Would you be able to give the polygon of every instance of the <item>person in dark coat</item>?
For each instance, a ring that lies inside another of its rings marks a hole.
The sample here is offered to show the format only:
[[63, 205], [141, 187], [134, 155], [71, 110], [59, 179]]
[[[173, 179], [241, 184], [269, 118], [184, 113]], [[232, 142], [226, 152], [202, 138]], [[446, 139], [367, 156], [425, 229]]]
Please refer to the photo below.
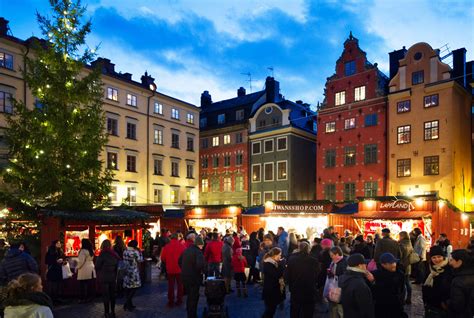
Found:
[[425, 278], [422, 288], [422, 295], [425, 308], [425, 317], [447, 317], [447, 306], [450, 295], [450, 289], [453, 276], [452, 275], [452, 271], [445, 256], [443, 249], [439, 246], [433, 246], [430, 250], [430, 259], [428, 273]]
[[[115, 237], [115, 238], [113, 246], [113, 249], [121, 259], [119, 263], [124, 263], [123, 262], [123, 254], [126, 249], [126, 247], [125, 243], [120, 235], [119, 235]], [[125, 270], [121, 270], [120, 268], [120, 264], [119, 265], [119, 269], [117, 273], [117, 295], [118, 297], [122, 297], [124, 292], [123, 285], [123, 279], [125, 274]]]
[[110, 240], [104, 240], [101, 245], [101, 250], [100, 254], [97, 258], [95, 265], [95, 267], [98, 273], [99, 282], [100, 282], [105, 314], [105, 318], [115, 318], [116, 283], [117, 279], [118, 262], [122, 259], [120, 257], [112, 248]]
[[405, 278], [404, 273], [397, 269], [397, 259], [390, 253], [385, 253], [381, 255], [379, 260], [381, 265], [373, 274], [375, 280], [372, 286], [372, 292], [374, 297], [375, 307], [375, 316], [382, 318], [395, 318], [408, 317], [403, 308], [404, 304], [404, 298]]
[[375, 316], [370, 281], [374, 280], [373, 276], [368, 272], [364, 257], [362, 254], [352, 254], [347, 260], [348, 267], [346, 271], [339, 279], [339, 286], [341, 289], [341, 303], [343, 307], [343, 312], [344, 318], [374, 318]]
[[265, 318], [271, 318], [274, 316], [277, 307], [283, 299], [283, 292], [284, 288], [283, 281], [283, 276], [284, 268], [279, 265], [282, 255], [281, 248], [274, 247], [267, 253], [265, 255], [263, 259], [263, 275], [264, 275], [262, 296], [265, 306], [265, 310], [262, 317]]
[[330, 250], [333, 246], [333, 241], [330, 239], [323, 239], [321, 242], [322, 250], [318, 259], [320, 263], [321, 270], [319, 274], [318, 282], [318, 286], [320, 287], [321, 296], [322, 294], [322, 290], [324, 287], [327, 276], [327, 271], [332, 261], [330, 255]]
[[222, 276], [225, 282], [226, 289], [228, 293], [232, 292], [231, 288], [232, 272], [232, 258], [233, 252], [232, 248], [235, 242], [233, 236], [229, 236], [224, 239], [224, 243], [222, 247]]
[[310, 255], [310, 247], [309, 243], [303, 241], [298, 244], [298, 252], [294, 253], [288, 260], [287, 267], [285, 273], [285, 279], [288, 283], [291, 296], [290, 300], [291, 304], [290, 313], [291, 317], [313, 317], [317, 295], [317, 283], [319, 272], [319, 265], [317, 260]]
[[63, 251], [61, 247], [61, 242], [58, 240], [54, 240], [49, 247], [45, 258], [45, 262], [47, 266], [47, 272], [46, 277], [48, 282], [49, 290], [49, 294], [53, 301], [59, 301], [59, 297], [61, 293], [63, 277], [62, 274], [62, 266], [67, 262]]
[[[332, 278], [336, 277], [338, 279], [344, 274], [347, 268], [347, 261], [343, 254], [342, 249], [338, 246], [336, 246], [331, 248], [329, 253], [332, 261], [327, 271], [327, 276], [326, 280]], [[343, 317], [343, 310], [342, 305], [331, 301], [328, 298], [329, 295], [324, 295], [329, 302], [329, 307], [330, 317]], [[327, 289], [326, 293], [330, 292]]]
[[247, 284], [252, 284], [258, 282], [260, 279], [260, 274], [258, 270], [256, 268], [256, 263], [259, 252], [260, 241], [258, 240], [257, 236], [257, 232], [253, 232], [250, 234], [249, 243], [249, 256], [248, 260], [249, 268], [249, 274], [247, 282]]
[[384, 228], [383, 230], [382, 228], [382, 239], [378, 240], [375, 246], [375, 249], [373, 258], [378, 265], [379, 263], [379, 259], [382, 254], [387, 253], [391, 253], [395, 258], [400, 259], [400, 248], [398, 242], [394, 240], [390, 237], [390, 231], [388, 228]]
[[366, 243], [368, 247], [370, 252], [370, 256], [369, 259], [373, 259], [374, 255], [375, 248], [375, 244], [373, 236], [370, 233], [366, 238]]
[[405, 278], [406, 298], [406, 304], [411, 304], [412, 292], [412, 286], [410, 280], [411, 271], [410, 256], [414, 252], [409, 235], [406, 231], [401, 231], [399, 234], [399, 241], [401, 254], [400, 263], [401, 268], [404, 273]]
[[355, 239], [354, 241], [354, 245], [350, 253], [350, 255], [357, 253], [359, 253], [363, 255], [365, 259], [371, 259], [371, 252], [369, 247], [365, 241], [364, 240], [362, 235], [358, 235]]
[[197, 318], [197, 309], [199, 298], [199, 291], [202, 281], [205, 263], [204, 256], [202, 252], [204, 244], [203, 239], [198, 235], [195, 240], [195, 244], [186, 249], [181, 255], [178, 261], [178, 263], [181, 268], [181, 276], [183, 284], [187, 294], [186, 306], [188, 318]]
[[27, 273], [38, 273], [38, 265], [32, 256], [26, 253], [19, 249], [21, 243], [13, 243], [10, 247], [0, 265], [0, 285], [7, 285], [11, 280], [15, 279], [22, 274]]
[[319, 258], [322, 250], [321, 243], [321, 238], [315, 237], [313, 241], [313, 244], [311, 248], [310, 254], [319, 261]]
[[466, 250], [459, 250], [452, 251], [449, 263], [453, 270], [454, 277], [451, 284], [450, 298], [448, 301], [448, 309], [449, 317], [458, 318], [471, 318], [474, 314], [474, 262], [473, 255]]

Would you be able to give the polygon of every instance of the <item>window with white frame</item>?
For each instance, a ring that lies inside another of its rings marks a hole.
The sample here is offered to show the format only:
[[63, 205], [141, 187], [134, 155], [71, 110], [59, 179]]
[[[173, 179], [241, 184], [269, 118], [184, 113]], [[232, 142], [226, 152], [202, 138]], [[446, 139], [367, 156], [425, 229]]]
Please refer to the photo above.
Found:
[[244, 189], [244, 181], [243, 176], [239, 175], [235, 176], [235, 191], [243, 191]]
[[209, 180], [207, 178], [203, 178], [201, 181], [201, 191], [204, 192], [209, 192]]
[[272, 162], [268, 163], [264, 163], [264, 181], [273, 181], [274, 179], [274, 163]]
[[172, 132], [172, 140], [171, 147], [174, 148], [179, 149], [179, 133], [177, 132]]
[[118, 153], [116, 152], [109, 152], [108, 150], [107, 155], [107, 168], [113, 170], [118, 170]]
[[224, 177], [224, 192], [230, 192], [231, 190], [231, 177]]
[[236, 119], [237, 121], [245, 119], [244, 118], [244, 111], [243, 109], [241, 110], [237, 110], [236, 113]]
[[134, 155], [127, 155], [127, 168], [126, 166], [128, 172], [136, 172], [136, 156]]
[[268, 139], [270, 140], [265, 140], [264, 143], [264, 153], [274, 152], [273, 151], [273, 139]]
[[137, 193], [136, 186], [127, 186], [127, 196], [126, 201], [127, 199], [128, 203], [136, 203], [137, 201]]
[[236, 133], [235, 136], [235, 141], [238, 145], [238, 143], [242, 143], [243, 141], [243, 133], [239, 132], [241, 133]]
[[163, 175], [163, 158], [161, 157], [156, 157], [158, 158], [154, 158], [154, 175]]
[[172, 160], [171, 163], [171, 176], [174, 177], [179, 177], [179, 161], [177, 160]]
[[253, 142], [252, 145], [252, 154], [260, 154], [261, 152], [261, 142], [259, 141], [257, 142]]
[[170, 187], [170, 202], [174, 204], [179, 203], [179, 187]]
[[218, 117], [218, 124], [224, 124], [225, 122], [225, 114], [219, 114]]
[[336, 122], [334, 121], [330, 122], [327, 122], [325, 125], [325, 132], [328, 133], [332, 133], [336, 131]]
[[287, 200], [287, 191], [277, 191], [277, 200], [279, 201], [283, 201]]
[[366, 96], [365, 91], [365, 86], [359, 86], [361, 87], [356, 87], [354, 90], [354, 97], [355, 101], [360, 101], [365, 100]]
[[9, 113], [9, 114], [13, 113], [13, 107], [12, 98], [12, 94], [5, 92], [0, 91], [0, 113]]
[[[107, 133], [110, 135], [114, 136], [118, 136], [118, 120], [115, 118], [107, 117]], [[1, 91], [0, 93], [0, 98], [1, 96]], [[0, 103], [1, 105], [1, 100]]]
[[261, 180], [261, 164], [253, 164], [252, 167], [252, 182], [260, 182]]
[[215, 177], [217, 176], [213, 177], [212, 176], [211, 183], [211, 191], [214, 192], [220, 192], [220, 181], [219, 177]]
[[131, 139], [135, 140], [137, 139], [136, 130], [136, 123], [134, 122], [127, 121], [127, 133], [126, 137], [127, 139]]
[[259, 192], [252, 192], [252, 205], [260, 205], [262, 204], [261, 199], [261, 193]]
[[193, 179], [194, 177], [194, 164], [192, 162], [188, 162], [186, 165], [187, 169], [187, 173], [186, 177], [189, 179]]
[[273, 197], [274, 193], [273, 191], [265, 191], [264, 194], [264, 202], [273, 201], [274, 195]]
[[118, 200], [118, 186], [116, 185], [112, 185], [111, 188], [111, 192], [109, 193], [109, 197], [111, 202], [117, 202]]
[[161, 186], [154, 186], [153, 193], [153, 197], [154, 203], [163, 203], [163, 190]]
[[110, 87], [108, 87], [107, 90], [107, 99], [115, 101], [118, 101], [118, 90], [114, 88]]
[[347, 118], [349, 119], [345, 119], [344, 124], [344, 126], [345, 130], [352, 129], [354, 129], [356, 127], [355, 120], [357, 119], [353, 118]]
[[236, 154], [236, 158], [235, 163], [237, 165], [242, 165], [243, 163], [243, 153], [240, 152]]
[[192, 188], [187, 188], [186, 191], [186, 204], [192, 204], [194, 199], [194, 189]]
[[137, 107], [137, 96], [129, 93], [127, 93], [127, 105]]
[[340, 105], [344, 105], [345, 103], [345, 91], [340, 91], [342, 92], [337, 92], [335, 95], [335, 104], [336, 106]]
[[186, 120], [187, 123], [190, 124], [194, 124], [194, 114], [190, 113], [187, 113]]
[[280, 151], [287, 150], [287, 137], [285, 136], [286, 137], [281, 137], [277, 138], [277, 151]]
[[287, 180], [287, 161], [278, 161], [277, 164], [277, 180]]
[[154, 144], [163, 145], [163, 128], [158, 126], [155, 126], [154, 129], [153, 142]]
[[13, 66], [14, 64], [13, 59], [13, 55], [5, 52], [0, 52], [0, 67], [3, 67], [8, 69], [13, 70]]
[[179, 110], [175, 108], [172, 108], [171, 117], [173, 119], [179, 120]]
[[230, 142], [230, 136], [231, 135], [227, 134], [223, 136], [223, 140], [224, 144], [230, 144], [231, 140]]
[[214, 136], [216, 137], [212, 137], [212, 146], [214, 147], [218, 147], [219, 145], [219, 136]]
[[162, 115], [163, 113], [163, 106], [162, 104], [158, 102], [154, 102], [154, 112], [155, 114], [159, 114]]
[[187, 136], [187, 151], [194, 151], [194, 137], [190, 136]]

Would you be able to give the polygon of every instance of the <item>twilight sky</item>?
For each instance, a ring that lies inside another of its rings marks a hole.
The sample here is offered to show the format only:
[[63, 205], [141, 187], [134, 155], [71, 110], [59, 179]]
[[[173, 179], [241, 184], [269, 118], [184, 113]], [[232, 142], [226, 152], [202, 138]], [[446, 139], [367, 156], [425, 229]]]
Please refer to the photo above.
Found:
[[[116, 64], [116, 70], [133, 74], [133, 79], [138, 81], [146, 69], [156, 80], [158, 91], [198, 105], [203, 90], [209, 90], [214, 101], [235, 97], [237, 88], [243, 86], [249, 91], [248, 76], [241, 73], [251, 73], [253, 91], [262, 90], [266, 76], [273, 74], [280, 83], [281, 93], [289, 100], [302, 100], [313, 105], [323, 100], [323, 91], [326, 78], [334, 74], [335, 62], [342, 52], [344, 42], [351, 30], [372, 63], [377, 62], [382, 71], [388, 74], [388, 52], [423, 41], [444, 51], [446, 43], [453, 50], [464, 46], [467, 50], [468, 61], [474, 59], [474, 0], [367, 0], [234, 0], [83, 0], [93, 24], [87, 43], [92, 47], [100, 43], [99, 56], [106, 57]], [[32, 35], [41, 36], [34, 15], [36, 10], [43, 14], [49, 14], [49, 0], [0, 0], [0, 15], [9, 20], [12, 34], [23, 40]], [[452, 63], [448, 57], [445, 62]]]

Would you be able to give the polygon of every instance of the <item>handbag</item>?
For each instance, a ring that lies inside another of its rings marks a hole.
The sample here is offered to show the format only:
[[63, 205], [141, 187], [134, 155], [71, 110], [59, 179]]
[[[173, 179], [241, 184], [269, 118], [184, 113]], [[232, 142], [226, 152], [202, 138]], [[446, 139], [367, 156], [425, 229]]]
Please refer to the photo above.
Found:
[[373, 259], [368, 263], [367, 268], [367, 270], [371, 272], [375, 271], [376, 269], [377, 271], [377, 265], [374, 259]]
[[420, 256], [412, 250], [412, 251], [409, 256], [409, 259], [408, 260], [410, 265], [415, 264], [420, 262], [421, 260]]
[[62, 265], [62, 278], [64, 279], [68, 279], [72, 277], [73, 275], [72, 271], [71, 271], [69, 263], [67, 263]]

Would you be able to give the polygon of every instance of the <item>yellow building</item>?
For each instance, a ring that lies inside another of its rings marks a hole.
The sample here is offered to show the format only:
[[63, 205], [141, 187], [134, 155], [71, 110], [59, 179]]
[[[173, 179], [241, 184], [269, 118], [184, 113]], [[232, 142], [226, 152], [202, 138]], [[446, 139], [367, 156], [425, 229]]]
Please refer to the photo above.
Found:
[[439, 52], [426, 43], [418, 43], [402, 53], [402, 57], [395, 66], [394, 76], [389, 83], [388, 144], [388, 195], [411, 195], [437, 193], [440, 197], [448, 200], [461, 210], [471, 211], [471, 199], [473, 195], [471, 187], [471, 93], [462, 85], [465, 78], [463, 67], [465, 63], [465, 48], [453, 51], [453, 68], [441, 61]]
[[[114, 170], [115, 175], [110, 196], [113, 205], [128, 204], [152, 204], [177, 205], [198, 203], [199, 117], [200, 108], [176, 98], [158, 92], [153, 78], [145, 72], [140, 82], [134, 81], [131, 74], [116, 72], [114, 64], [107, 59], [100, 58], [91, 64], [102, 67], [104, 90], [103, 108], [106, 116], [106, 128], [109, 135], [109, 140], [101, 158], [109, 168]], [[28, 52], [28, 40], [24, 41], [7, 34], [8, 22], [0, 17], [0, 164], [7, 161], [8, 146], [2, 136], [7, 128], [4, 113], [13, 111], [9, 97], [24, 101], [27, 106], [34, 107], [35, 98], [27, 88], [20, 70], [23, 66], [23, 52]]]

